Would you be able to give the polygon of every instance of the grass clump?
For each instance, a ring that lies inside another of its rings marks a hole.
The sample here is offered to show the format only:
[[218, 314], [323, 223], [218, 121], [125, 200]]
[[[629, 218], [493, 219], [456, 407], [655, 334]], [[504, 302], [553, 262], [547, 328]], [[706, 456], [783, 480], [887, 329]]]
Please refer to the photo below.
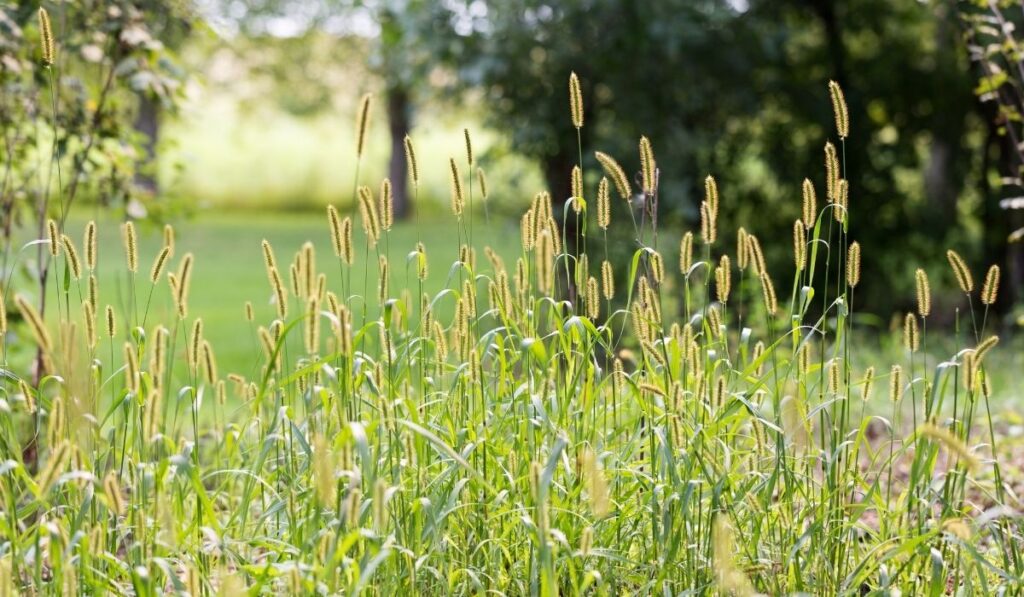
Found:
[[[6, 334], [0, 481], [0, 594], [66, 592], [205, 595], [221, 592], [468, 594], [770, 593], [850, 594], [1021, 591], [1020, 530], [999, 462], [984, 357], [998, 342], [985, 328], [999, 273], [993, 274], [958, 352], [941, 363], [927, 362], [927, 322], [931, 309], [927, 273], [917, 273], [918, 311], [905, 317], [905, 360], [854, 370], [858, 349], [851, 339], [862, 248], [849, 235], [852, 218], [840, 156], [850, 127], [840, 89], [831, 84], [841, 144], [826, 144], [828, 203], [818, 213], [813, 182], [805, 181], [801, 219], [793, 224], [794, 273], [788, 288], [771, 277], [757, 235], [743, 228], [732, 254], [719, 235], [719, 188], [708, 176], [699, 236], [683, 235], [678, 274], [667, 270], [658, 242], [658, 168], [651, 140], [640, 140], [641, 185], [636, 195], [620, 162], [601, 152], [595, 208], [588, 204], [581, 152], [571, 208], [582, 232], [592, 219], [604, 235], [618, 213], [639, 244], [620, 280], [607, 258], [592, 264], [580, 239], [566, 238], [549, 194], [540, 192], [522, 219], [522, 246], [513, 263], [489, 248], [476, 258], [473, 156], [467, 138], [467, 173], [448, 161], [457, 234], [446, 247], [410, 246], [406, 260], [389, 259], [392, 229], [387, 183], [378, 196], [356, 180], [359, 213], [344, 217], [332, 206], [325, 221], [338, 270], [320, 272], [313, 243], [304, 244], [289, 263], [264, 241], [265, 292], [239, 308], [237, 342], [252, 342], [262, 351], [250, 372], [222, 371], [201, 319], [189, 316], [192, 271], [203, 255], [177, 255], [170, 229], [147, 278], [137, 279], [138, 243], [133, 226], [124, 226], [125, 261], [97, 258], [95, 224], [87, 226], [86, 266], [121, 268], [127, 289], [117, 306], [98, 304], [88, 284], [83, 292], [74, 241], [57, 224], [51, 247], [75, 275], [52, 287], [59, 314], [49, 327], [25, 294], [13, 299], [24, 321]], [[34, 369], [7, 362], [7, 342], [32, 343], [40, 350]], [[889, 386], [892, 418], [872, 416], [869, 409], [875, 382]], [[570, 82], [571, 117], [578, 131], [583, 125], [583, 102], [575, 75]], [[970, 299], [970, 271], [951, 251], [950, 262]], [[173, 305], [164, 317], [153, 316], [150, 299]], [[274, 315], [263, 320], [252, 306], [270, 300]], [[357, 217], [365, 234], [361, 252], [352, 236]], [[358, 129], [366, 128], [370, 100], [365, 97]], [[442, 291], [424, 292], [429, 279], [443, 279]]]

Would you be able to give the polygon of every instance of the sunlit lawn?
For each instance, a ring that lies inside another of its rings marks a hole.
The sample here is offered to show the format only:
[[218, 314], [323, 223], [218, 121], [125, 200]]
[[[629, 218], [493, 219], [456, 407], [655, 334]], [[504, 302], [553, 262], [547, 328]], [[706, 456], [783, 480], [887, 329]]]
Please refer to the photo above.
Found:
[[[327, 274], [328, 288], [341, 295], [339, 263], [332, 250], [326, 217], [315, 213], [290, 214], [221, 212], [208, 214], [176, 223], [176, 256], [167, 271], [174, 271], [181, 256], [190, 251], [196, 256], [189, 305], [189, 318], [203, 317], [206, 336], [215, 348], [220, 367], [226, 372], [251, 373], [258, 360], [256, 332], [245, 320], [245, 302], [253, 302], [257, 322], [265, 324], [276, 316], [263, 261], [260, 241], [269, 239], [285, 272], [295, 252], [308, 240], [316, 245], [318, 270]], [[433, 217], [422, 221], [397, 223], [389, 235], [391, 286], [416, 288], [415, 271], [407, 267], [406, 256], [421, 239], [427, 247], [431, 272], [423, 290], [435, 295], [442, 287], [457, 256], [458, 232], [453, 219]], [[128, 305], [127, 280], [122, 271], [124, 252], [117, 221], [107, 220], [100, 223], [99, 273], [100, 303], [114, 305], [120, 317]], [[489, 246], [512, 262], [518, 254], [518, 229], [508, 222], [486, 224], [479, 218], [473, 225], [479, 265], [486, 263], [483, 246]], [[140, 262], [136, 287], [140, 314], [144, 309], [150, 291], [149, 272], [151, 264], [163, 242], [161, 228], [139, 224]], [[357, 226], [355, 237], [357, 258], [352, 270], [352, 294], [362, 295], [365, 266], [370, 265], [366, 286], [372, 308], [376, 308], [377, 252], [371, 249], [371, 259], [363, 259], [363, 237]], [[170, 321], [162, 313], [173, 309], [166, 278], [156, 286], [151, 300], [147, 329], [156, 321]], [[80, 244], [86, 220], [76, 220], [68, 224], [68, 233]], [[451, 305], [439, 302], [439, 315], [446, 317]], [[72, 286], [72, 312], [76, 311], [77, 290]], [[382, 240], [381, 255], [386, 250]]]

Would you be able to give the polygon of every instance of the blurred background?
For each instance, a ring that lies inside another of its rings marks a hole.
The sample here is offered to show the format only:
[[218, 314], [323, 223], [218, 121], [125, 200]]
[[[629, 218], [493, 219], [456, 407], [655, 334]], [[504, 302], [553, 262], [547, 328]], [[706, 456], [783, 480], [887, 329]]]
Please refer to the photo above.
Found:
[[[487, 172], [492, 240], [516, 254], [518, 218], [536, 192], [545, 188], [564, 201], [579, 148], [568, 108], [568, 77], [573, 70], [580, 76], [586, 108], [582, 137], [589, 189], [596, 187], [595, 149], [615, 155], [631, 174], [640, 168], [636, 148], [640, 134], [650, 137], [660, 166], [662, 222], [668, 236], [699, 228], [698, 208], [708, 172], [720, 181], [723, 232], [742, 226], [764, 238], [771, 266], [791, 272], [790, 225], [800, 214], [801, 182], [809, 177], [824, 198], [823, 144], [836, 138], [826, 83], [836, 79], [846, 92], [852, 131], [844, 146], [852, 215], [851, 234], [864, 245], [864, 282], [856, 297], [866, 325], [888, 330], [893, 312], [913, 309], [913, 269], [924, 264], [933, 278], [937, 314], [963, 302], [944, 257], [948, 247], [961, 252], [979, 280], [991, 263], [1003, 267], [1003, 287], [989, 320], [1007, 332], [1020, 325], [1024, 259], [1016, 231], [1024, 225], [1020, 195], [1022, 74], [1016, 25], [1023, 17], [1022, 3], [991, 0], [566, 0], [200, 0], [51, 2], [58, 42], [58, 139], [75, 177], [68, 188], [79, 210], [155, 222], [177, 221], [184, 235], [226, 250], [225, 263], [207, 267], [212, 282], [238, 263], [226, 256], [244, 252], [256, 286], [263, 284], [257, 243], [263, 237], [326, 239], [323, 205], [351, 206], [355, 177], [355, 110], [363, 93], [374, 93], [368, 149], [361, 163], [360, 182], [374, 186], [387, 175], [395, 184], [399, 218], [417, 218], [417, 226], [447, 226], [448, 156], [463, 156], [462, 128], [470, 129], [479, 164]], [[36, 3], [0, 0], [0, 109], [4, 138], [3, 204], [10, 223], [39, 203], [39, 135], [46, 135], [51, 103], [38, 61]], [[418, 150], [422, 182], [417, 197], [410, 191], [402, 141], [408, 133]], [[613, 239], [613, 251], [631, 254], [630, 238]]]

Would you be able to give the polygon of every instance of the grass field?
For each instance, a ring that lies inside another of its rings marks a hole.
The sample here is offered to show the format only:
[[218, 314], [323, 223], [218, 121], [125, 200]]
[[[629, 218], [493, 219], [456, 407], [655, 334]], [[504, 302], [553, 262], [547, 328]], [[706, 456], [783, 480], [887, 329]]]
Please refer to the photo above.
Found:
[[[231, 210], [220, 210], [175, 223], [176, 253], [179, 257], [189, 251], [196, 255], [189, 314], [204, 319], [207, 337], [216, 348], [219, 360], [225, 370], [249, 375], [259, 366], [262, 355], [255, 332], [245, 321], [245, 302], [253, 303], [258, 321], [268, 320], [274, 314], [273, 293], [263, 268], [262, 240], [269, 240], [278, 252], [279, 259], [288, 260], [309, 240], [317, 246], [317, 268], [336, 284], [339, 270], [338, 261], [331, 248], [329, 228], [326, 214], [305, 212], [247, 211], [242, 218]], [[380, 254], [389, 254], [393, 287], [411, 287], [416, 274], [413, 266], [406, 267], [406, 258], [420, 240], [431, 249], [431, 265], [435, 270], [422, 289], [434, 296], [445, 284], [445, 270], [458, 256], [457, 229], [449, 218], [435, 216], [419, 221], [399, 222], [391, 232], [389, 253], [381, 244]], [[127, 276], [118, 260], [123, 260], [124, 250], [117, 222], [106, 220], [99, 223], [99, 252], [102, 258], [99, 270], [100, 302], [114, 305], [120, 314], [125, 312]], [[476, 224], [475, 242], [481, 261], [485, 245], [489, 246], [502, 256], [513, 261], [519, 252], [519, 233], [516, 227], [504, 219], [487, 225], [481, 217]], [[140, 225], [139, 230], [140, 268], [136, 282], [141, 303], [149, 294], [148, 267], [163, 245], [162, 228]], [[369, 265], [367, 288], [370, 296], [374, 296], [377, 282], [376, 251], [371, 250], [372, 259], [360, 259], [352, 266], [353, 294], [363, 295], [362, 279]], [[175, 307], [165, 283], [153, 292], [149, 322], [166, 320]], [[85, 222], [77, 218], [68, 227], [68, 235], [81, 240]], [[441, 301], [438, 315], [450, 317], [452, 305]]]

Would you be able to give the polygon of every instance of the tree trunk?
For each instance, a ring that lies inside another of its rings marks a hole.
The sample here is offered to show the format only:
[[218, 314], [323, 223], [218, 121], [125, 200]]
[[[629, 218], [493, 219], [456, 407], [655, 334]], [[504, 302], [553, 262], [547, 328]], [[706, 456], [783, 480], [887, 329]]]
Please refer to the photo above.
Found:
[[137, 187], [150, 196], [155, 196], [158, 190], [156, 167], [156, 150], [159, 132], [160, 105], [149, 93], [139, 93], [138, 98], [138, 110], [134, 124], [135, 129], [145, 137], [144, 146], [144, 155], [136, 165], [135, 182]]
[[392, 187], [395, 217], [399, 220], [405, 219], [411, 214], [412, 208], [408, 190], [409, 173], [405, 154], [404, 139], [411, 129], [411, 105], [408, 92], [404, 87], [393, 87], [388, 93], [387, 108], [391, 140], [391, 153], [389, 165], [389, 176]]

